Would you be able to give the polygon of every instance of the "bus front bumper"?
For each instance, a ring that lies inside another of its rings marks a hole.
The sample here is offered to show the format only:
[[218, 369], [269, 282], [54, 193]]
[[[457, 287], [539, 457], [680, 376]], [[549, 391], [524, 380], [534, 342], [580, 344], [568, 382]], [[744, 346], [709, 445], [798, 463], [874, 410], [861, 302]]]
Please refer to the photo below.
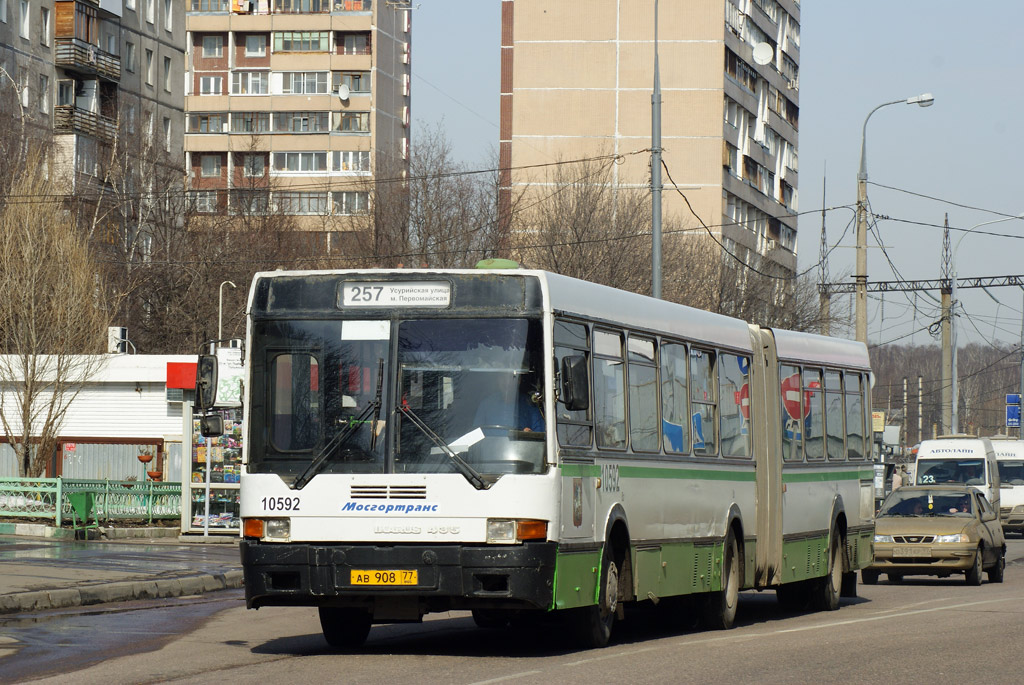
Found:
[[[371, 611], [376, 621], [419, 620], [426, 612], [464, 609], [548, 609], [552, 604], [557, 546], [555, 542], [529, 542], [518, 545], [465, 545], [277, 543], [243, 540], [240, 544], [247, 606], [315, 606], [360, 607]], [[395, 584], [357, 584], [359, 578], [365, 582], [394, 581]], [[407, 571], [415, 571], [415, 583], [406, 585], [412, 575]]]

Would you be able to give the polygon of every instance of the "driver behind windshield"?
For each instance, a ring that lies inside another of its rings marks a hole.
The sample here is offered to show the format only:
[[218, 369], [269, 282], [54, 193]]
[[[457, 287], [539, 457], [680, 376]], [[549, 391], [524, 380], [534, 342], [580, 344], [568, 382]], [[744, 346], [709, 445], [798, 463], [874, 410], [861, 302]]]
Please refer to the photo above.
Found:
[[519, 376], [498, 381], [484, 397], [476, 409], [473, 422], [477, 427], [499, 427], [525, 431], [536, 431], [543, 432], [545, 428], [542, 413], [539, 406], [540, 396], [535, 383], [529, 376]]

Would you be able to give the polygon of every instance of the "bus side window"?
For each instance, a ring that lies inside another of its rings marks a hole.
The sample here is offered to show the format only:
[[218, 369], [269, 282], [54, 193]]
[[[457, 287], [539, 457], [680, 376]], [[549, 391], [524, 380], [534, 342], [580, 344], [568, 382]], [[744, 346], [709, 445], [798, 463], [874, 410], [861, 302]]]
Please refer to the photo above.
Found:
[[[563, 402], [557, 401], [555, 405], [557, 437], [560, 445], [569, 446], [590, 447], [592, 442], [592, 431], [591, 406], [583, 410], [568, 410]], [[555, 361], [555, 370], [561, 369], [563, 359], [570, 356], [581, 355], [589, 358], [589, 339], [586, 325], [556, 320], [553, 329]]]
[[715, 364], [715, 352], [691, 348], [690, 352], [692, 429], [694, 453], [698, 455], [717, 456], [717, 409], [716, 394], [718, 385]]
[[633, 450], [651, 452], [659, 450], [659, 441], [657, 395], [658, 387], [655, 348], [655, 341], [649, 338], [630, 335], [627, 341], [627, 372], [629, 388], [629, 420], [630, 444]]
[[594, 335], [593, 376], [594, 380], [593, 389], [596, 441], [598, 447], [626, 448], [624, 373], [622, 334], [605, 331], [595, 330]]
[[744, 415], [744, 407], [749, 417], [750, 402], [748, 380], [746, 372], [749, 368], [749, 358], [728, 354], [720, 354], [718, 367], [720, 384], [719, 402], [722, 452], [723, 456], [740, 457], [751, 457], [751, 423]]
[[859, 460], [865, 457], [864, 445], [864, 409], [862, 400], [861, 375], [855, 372], [846, 372], [844, 375], [846, 399], [846, 423], [848, 458], [852, 460]]
[[688, 357], [685, 345], [679, 344], [663, 343], [661, 350], [662, 422], [665, 452], [675, 454], [685, 454], [689, 452], [689, 437], [690, 415], [688, 404]]
[[829, 460], [842, 461], [846, 459], [846, 449], [845, 442], [846, 432], [844, 424], [845, 420], [844, 397], [841, 374], [837, 371], [825, 371], [827, 452]]
[[788, 462], [798, 462], [803, 460], [803, 454], [802, 443], [808, 422], [805, 418], [804, 412], [808, 408], [803, 401], [805, 396], [801, 389], [800, 369], [796, 366], [780, 365], [779, 370], [781, 412], [780, 410], [782, 450], [784, 460]]
[[803, 381], [803, 395], [802, 400], [805, 404], [804, 412], [806, 416], [804, 423], [804, 444], [805, 456], [808, 461], [825, 459], [825, 434], [822, 379], [822, 370], [815, 368], [805, 368], [802, 373]]

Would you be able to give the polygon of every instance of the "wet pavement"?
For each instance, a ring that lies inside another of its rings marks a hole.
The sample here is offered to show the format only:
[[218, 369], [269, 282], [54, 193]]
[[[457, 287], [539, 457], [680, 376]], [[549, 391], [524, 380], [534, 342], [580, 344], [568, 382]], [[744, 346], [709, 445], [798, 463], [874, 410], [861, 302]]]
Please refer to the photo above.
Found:
[[80, 541], [0, 535], [0, 614], [6, 614], [112, 602], [198, 594], [241, 586], [241, 567], [236, 538], [215, 542], [181, 544], [176, 538], [141, 539], [134, 541]]

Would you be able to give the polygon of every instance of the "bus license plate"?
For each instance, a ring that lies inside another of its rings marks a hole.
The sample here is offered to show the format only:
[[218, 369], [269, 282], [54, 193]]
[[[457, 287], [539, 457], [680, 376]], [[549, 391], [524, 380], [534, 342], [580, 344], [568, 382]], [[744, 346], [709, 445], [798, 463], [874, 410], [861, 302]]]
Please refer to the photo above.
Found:
[[354, 585], [393, 586], [417, 585], [418, 581], [418, 570], [351, 570], [350, 583]]
[[931, 547], [907, 546], [896, 546], [893, 550], [893, 556], [901, 558], [918, 557], [931, 557]]

